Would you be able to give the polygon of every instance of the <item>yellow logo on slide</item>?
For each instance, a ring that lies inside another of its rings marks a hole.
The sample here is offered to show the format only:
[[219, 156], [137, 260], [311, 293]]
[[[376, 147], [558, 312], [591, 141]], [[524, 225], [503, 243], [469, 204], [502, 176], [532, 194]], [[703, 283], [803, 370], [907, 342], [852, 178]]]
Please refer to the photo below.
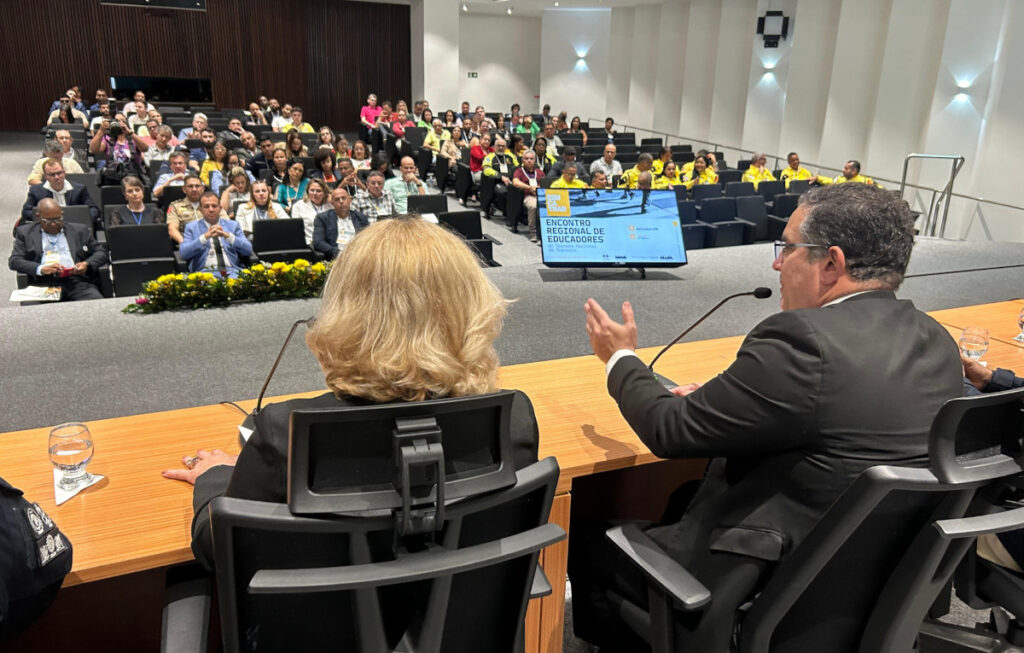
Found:
[[570, 217], [571, 215], [568, 189], [548, 189], [545, 196], [546, 202], [546, 210], [549, 217]]

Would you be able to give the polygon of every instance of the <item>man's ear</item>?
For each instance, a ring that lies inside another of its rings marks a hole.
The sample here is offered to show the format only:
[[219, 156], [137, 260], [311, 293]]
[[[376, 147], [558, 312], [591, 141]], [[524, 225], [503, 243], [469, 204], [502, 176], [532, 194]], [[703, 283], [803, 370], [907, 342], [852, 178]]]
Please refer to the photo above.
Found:
[[841, 278], [847, 275], [847, 270], [845, 254], [839, 246], [830, 246], [824, 258], [824, 264], [820, 271], [822, 285], [829, 286], [835, 285]]

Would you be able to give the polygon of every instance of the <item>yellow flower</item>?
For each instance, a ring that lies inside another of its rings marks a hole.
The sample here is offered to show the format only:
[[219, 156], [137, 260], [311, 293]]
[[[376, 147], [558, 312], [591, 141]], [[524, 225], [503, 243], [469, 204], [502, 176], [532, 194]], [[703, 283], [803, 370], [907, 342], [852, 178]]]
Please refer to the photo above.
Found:
[[238, 280], [234, 278], [229, 278], [228, 280], [227, 278], [227, 283], [228, 287], [232, 287], [236, 285], [238, 282]]
[[200, 278], [205, 281], [211, 282], [215, 281], [215, 277], [212, 273], [204, 272], [205, 273], [200, 273]]
[[316, 272], [321, 273], [326, 271], [326, 267], [323, 262], [319, 262], [313, 265], [312, 265], [311, 269]]
[[294, 260], [294, 267], [301, 270], [306, 268], [310, 266], [310, 262], [302, 258]]
[[284, 268], [285, 264], [282, 262], [276, 262], [272, 264], [272, 269], [274, 270], [278, 270], [278, 271]]

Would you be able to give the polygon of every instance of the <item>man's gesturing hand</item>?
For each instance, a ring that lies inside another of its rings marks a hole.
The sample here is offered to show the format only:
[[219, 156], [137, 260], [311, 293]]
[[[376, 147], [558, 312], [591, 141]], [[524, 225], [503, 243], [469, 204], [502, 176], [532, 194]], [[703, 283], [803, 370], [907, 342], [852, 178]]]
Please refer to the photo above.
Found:
[[623, 324], [616, 323], [594, 299], [590, 297], [585, 304], [586, 320], [586, 329], [589, 335], [592, 348], [595, 354], [601, 361], [606, 363], [613, 353], [621, 349], [636, 349], [638, 340], [634, 314], [630, 302], [624, 302], [622, 306], [622, 314]]

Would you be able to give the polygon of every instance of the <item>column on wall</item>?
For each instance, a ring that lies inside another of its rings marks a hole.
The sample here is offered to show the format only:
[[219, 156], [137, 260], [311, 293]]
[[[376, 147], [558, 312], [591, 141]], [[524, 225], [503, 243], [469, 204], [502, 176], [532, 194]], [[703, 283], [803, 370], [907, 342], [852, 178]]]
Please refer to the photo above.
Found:
[[617, 43], [612, 51], [610, 40], [612, 11], [608, 9], [581, 10], [577, 9], [561, 10], [545, 10], [542, 20], [541, 55], [541, 104], [548, 103], [554, 112], [565, 110], [569, 116], [578, 115], [585, 119], [600, 110], [605, 104], [608, 93], [609, 60], [622, 54]]
[[[709, 128], [709, 137], [712, 141], [729, 145], [738, 145], [741, 141], [746, 108], [748, 75], [751, 61], [757, 12], [757, 4], [745, 2], [722, 3], [720, 24], [714, 66], [714, 82], [711, 117]], [[737, 157], [732, 154], [730, 164]]]
[[[744, 118], [742, 148], [765, 152], [769, 154], [784, 154], [789, 151], [784, 143], [779, 142], [787, 98], [787, 86], [790, 76], [789, 71], [794, 36], [796, 0], [759, 0], [756, 15], [761, 16], [770, 9], [783, 12], [789, 19], [789, 36], [779, 42], [778, 47], [765, 48], [764, 39], [756, 34], [753, 25], [749, 29], [753, 43]], [[777, 163], [773, 158], [767, 164], [773, 168]], [[785, 165], [784, 160], [780, 160], [779, 165]]]
[[654, 92], [653, 130], [674, 134], [679, 134], [679, 118], [682, 101], [683, 77], [683, 66], [681, 62], [688, 38], [689, 14], [689, 2], [666, 2], [661, 7], [661, 13], [659, 21], [658, 49], [652, 53], [652, 59], [657, 61], [658, 69], [658, 77]]
[[433, 108], [443, 110], [459, 106], [459, 44], [460, 2], [456, 0], [411, 0], [411, 40], [412, 100], [427, 99]]
[[722, 7], [720, 0], [691, 0], [687, 32], [682, 63], [683, 80], [679, 127], [679, 133], [684, 136], [697, 139], [707, 139], [711, 117], [713, 93], [716, 81], [716, 69], [714, 58], [718, 49], [719, 29]]
[[610, 116], [620, 122], [628, 122], [630, 79], [632, 68], [632, 60], [635, 58], [633, 44], [634, 22], [635, 10], [631, 7], [612, 8], [610, 22], [610, 43], [614, 44], [608, 60], [607, 91], [603, 111], [597, 107], [589, 114], [598, 117]]
[[[662, 5], [658, 4], [638, 5], [634, 10], [632, 43], [634, 47], [628, 50], [622, 50], [616, 46], [614, 56], [629, 58], [631, 66], [629, 92], [628, 123], [639, 128], [650, 129], [653, 124], [655, 91], [655, 85], [663, 83], [663, 78], [668, 72], [659, 60], [660, 45], [658, 41], [660, 20]], [[643, 50], [645, 56], [636, 56], [637, 45]]]

